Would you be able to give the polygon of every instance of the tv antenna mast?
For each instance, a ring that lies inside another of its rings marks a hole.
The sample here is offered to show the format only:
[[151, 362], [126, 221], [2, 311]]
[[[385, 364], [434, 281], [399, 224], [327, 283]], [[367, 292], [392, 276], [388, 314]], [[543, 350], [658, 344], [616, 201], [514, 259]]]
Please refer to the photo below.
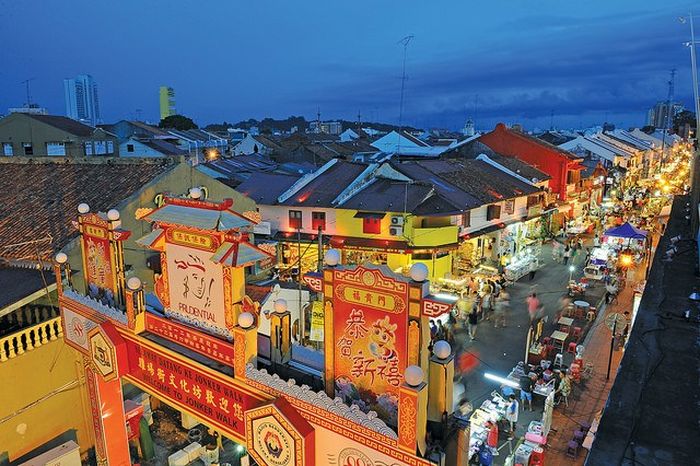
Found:
[[32, 103], [30, 84], [31, 86], [31, 81], [35, 80], [37, 78], [30, 78], [25, 80], [20, 83], [25, 85], [26, 93], [26, 107], [30, 107]]
[[409, 44], [414, 37], [414, 35], [410, 35], [406, 36], [397, 42], [397, 44], [403, 44], [403, 53], [402, 72], [401, 85], [399, 117], [399, 135], [397, 139], [397, 153], [399, 152], [402, 129], [403, 117], [404, 93], [405, 89], [406, 73], [406, 66], [407, 48]]

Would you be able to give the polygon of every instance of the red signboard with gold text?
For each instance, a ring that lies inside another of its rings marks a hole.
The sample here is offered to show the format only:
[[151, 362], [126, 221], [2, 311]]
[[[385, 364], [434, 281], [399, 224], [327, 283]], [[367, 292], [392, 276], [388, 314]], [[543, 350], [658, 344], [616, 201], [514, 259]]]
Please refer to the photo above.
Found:
[[334, 270], [333, 306], [335, 342], [335, 373], [337, 394], [345, 398], [351, 393], [373, 393], [373, 396], [359, 396], [366, 407], [387, 413], [386, 421], [394, 424], [398, 400], [399, 387], [402, 383], [404, 370], [407, 365], [408, 283], [384, 275], [380, 269], [360, 267], [353, 270]]
[[109, 290], [114, 292], [115, 288], [115, 279], [113, 261], [111, 253], [109, 234], [109, 226], [108, 222], [102, 219], [98, 215], [93, 214], [84, 216], [82, 223], [82, 242], [84, 257], [85, 274], [88, 286], [92, 286], [98, 288], [92, 292], [98, 292], [98, 290]]
[[224, 433], [240, 441], [245, 440], [245, 424], [244, 415], [247, 410], [257, 406], [260, 402], [257, 397], [241, 390], [231, 382], [217, 378], [206, 372], [164, 353], [159, 352], [136, 341], [126, 338], [126, 342], [129, 364], [129, 372], [127, 377], [142, 385], [147, 390], [219, 429]]
[[171, 341], [179, 344], [199, 353], [228, 366], [233, 366], [234, 353], [233, 344], [213, 337], [202, 332], [187, 327], [172, 320], [160, 317], [150, 313], [146, 313], [146, 330], [149, 332]]

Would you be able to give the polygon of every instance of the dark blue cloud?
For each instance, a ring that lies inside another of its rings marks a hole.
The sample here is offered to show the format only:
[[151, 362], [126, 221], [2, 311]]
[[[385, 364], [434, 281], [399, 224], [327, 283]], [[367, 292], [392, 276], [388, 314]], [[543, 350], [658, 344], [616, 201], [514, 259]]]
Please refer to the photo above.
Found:
[[62, 79], [80, 73], [92, 73], [98, 83], [104, 116], [109, 120], [134, 116], [137, 108], [143, 116], [153, 119], [157, 117], [157, 88], [164, 83], [176, 87], [178, 109], [201, 122], [296, 114], [312, 117], [320, 106], [323, 117], [354, 119], [359, 109], [366, 119], [398, 121], [402, 50], [397, 41], [408, 34], [416, 35], [408, 48], [404, 120], [412, 125], [457, 127], [474, 114], [474, 99], [478, 93], [477, 124], [485, 129], [500, 121], [548, 126], [553, 111], [556, 125], [569, 126], [599, 122], [606, 118], [624, 125], [643, 123], [646, 109], [665, 96], [669, 68], [678, 69], [677, 94], [684, 102], [691, 103], [688, 50], [680, 44], [688, 39], [688, 28], [675, 20], [691, 6], [684, 0], [668, 0], [662, 5], [643, 5], [633, 0], [606, 1], [595, 0], [573, 7], [569, 2], [465, 1], [431, 3], [412, 1], [395, 4], [369, 1], [338, 4], [322, 1], [210, 2], [199, 4], [178, 0], [162, 3], [127, 0], [109, 3], [75, 0], [69, 8], [59, 0], [0, 1], [0, 43], [4, 44], [0, 74], [0, 110], [24, 102], [23, 80], [33, 76], [33, 98], [55, 113], [63, 113]]

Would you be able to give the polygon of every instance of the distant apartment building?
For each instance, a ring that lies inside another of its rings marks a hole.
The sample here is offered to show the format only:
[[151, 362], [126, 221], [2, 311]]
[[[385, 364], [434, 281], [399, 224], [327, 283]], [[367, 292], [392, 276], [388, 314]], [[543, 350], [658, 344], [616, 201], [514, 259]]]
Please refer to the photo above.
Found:
[[175, 103], [175, 90], [171, 87], [165, 86], [161, 86], [159, 92], [159, 98], [160, 118], [161, 120], [170, 116], [177, 114]]
[[[678, 103], [672, 103], [669, 107], [669, 102], [665, 101], [659, 101], [655, 106], [648, 111], [647, 120], [647, 125], [653, 126], [656, 128], [666, 128], [668, 122], [671, 127], [673, 118], [673, 117], [679, 113], [684, 109], [682, 104]], [[668, 121], [669, 115], [669, 108], [671, 113], [670, 115], [671, 121]]]
[[66, 108], [66, 114], [68, 117], [86, 124], [93, 126], [100, 122], [100, 112], [98, 95], [96, 83], [91, 75], [78, 75], [77, 77], [64, 80], [64, 88]]
[[318, 120], [309, 122], [309, 132], [318, 134], [320, 133], [334, 135], [340, 135], [343, 131], [342, 122], [338, 121], [321, 121]]

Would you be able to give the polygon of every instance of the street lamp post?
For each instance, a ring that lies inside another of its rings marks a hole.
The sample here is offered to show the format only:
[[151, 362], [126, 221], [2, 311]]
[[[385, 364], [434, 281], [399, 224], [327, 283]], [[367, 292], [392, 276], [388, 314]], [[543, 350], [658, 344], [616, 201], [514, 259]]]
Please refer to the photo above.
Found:
[[571, 282], [573, 277], [573, 273], [575, 270], [575, 266], [571, 265], [570, 267], [569, 265], [569, 269], [570, 275], [569, 282]]

